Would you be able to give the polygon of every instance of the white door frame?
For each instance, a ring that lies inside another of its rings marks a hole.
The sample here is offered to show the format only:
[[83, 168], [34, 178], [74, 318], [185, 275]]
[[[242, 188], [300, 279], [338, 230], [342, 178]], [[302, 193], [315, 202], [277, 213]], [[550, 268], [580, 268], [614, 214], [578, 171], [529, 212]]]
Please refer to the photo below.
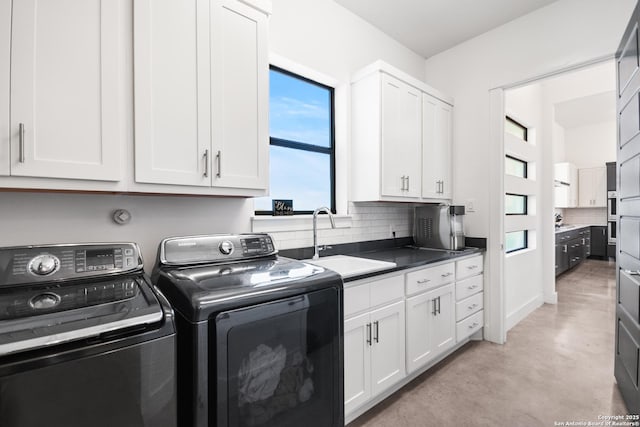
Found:
[[[616, 53], [608, 55], [555, 70], [516, 82], [499, 86], [489, 90], [490, 102], [490, 136], [489, 153], [490, 157], [489, 180], [490, 189], [489, 224], [489, 232], [486, 257], [487, 272], [485, 277], [488, 283], [484, 286], [485, 298], [485, 316], [484, 339], [491, 342], [502, 344], [506, 343], [506, 291], [504, 279], [504, 132], [505, 103], [504, 98], [505, 90], [534, 83], [554, 76], [577, 70], [613, 59]], [[541, 250], [555, 253], [553, 248], [555, 242], [541, 237]], [[554, 303], [555, 285], [554, 292], [550, 293], [544, 286], [546, 303]], [[547, 215], [547, 211], [540, 209], [539, 215]], [[543, 280], [549, 280], [549, 275], [543, 275]], [[553, 198], [550, 210], [553, 212]]]

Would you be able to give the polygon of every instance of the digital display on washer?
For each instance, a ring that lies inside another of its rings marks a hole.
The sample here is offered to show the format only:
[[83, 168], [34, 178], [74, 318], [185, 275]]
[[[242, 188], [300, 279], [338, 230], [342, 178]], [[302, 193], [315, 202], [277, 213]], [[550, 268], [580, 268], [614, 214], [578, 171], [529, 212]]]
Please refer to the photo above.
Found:
[[243, 249], [244, 249], [248, 252], [259, 252], [262, 248], [262, 239], [260, 238], [246, 238], [248, 239], [243, 239]]
[[94, 269], [88, 267], [99, 267], [96, 269], [110, 269], [115, 268], [115, 255], [113, 249], [101, 249], [97, 250], [86, 250], [86, 265], [88, 270]]

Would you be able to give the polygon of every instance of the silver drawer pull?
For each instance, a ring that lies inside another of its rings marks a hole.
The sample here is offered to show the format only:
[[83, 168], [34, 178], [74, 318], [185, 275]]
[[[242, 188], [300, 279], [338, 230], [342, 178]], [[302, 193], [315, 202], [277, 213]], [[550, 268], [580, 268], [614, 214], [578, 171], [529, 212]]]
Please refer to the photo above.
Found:
[[634, 276], [640, 276], [640, 270], [634, 270], [636, 271], [628, 270], [623, 270], [623, 272], [629, 275]]
[[467, 327], [470, 329], [472, 329], [479, 325], [479, 323], [477, 322], [475, 322]]
[[421, 280], [417, 280], [417, 283], [420, 284], [424, 284], [430, 282], [430, 279], [423, 279]]
[[479, 304], [475, 303], [469, 306], [468, 307], [469, 310], [471, 310], [477, 307], [478, 305]]
[[470, 265], [472, 266], [467, 266], [467, 269], [472, 270], [478, 268], [478, 265]]
[[478, 285], [471, 285], [473, 286], [468, 286], [468, 290], [472, 290], [478, 287]]
[[450, 272], [447, 273], [443, 274], [442, 273], [441, 277], [444, 278], [451, 276], [453, 274]]
[[19, 123], [19, 162], [21, 163], [25, 163], [25, 126], [23, 123]]

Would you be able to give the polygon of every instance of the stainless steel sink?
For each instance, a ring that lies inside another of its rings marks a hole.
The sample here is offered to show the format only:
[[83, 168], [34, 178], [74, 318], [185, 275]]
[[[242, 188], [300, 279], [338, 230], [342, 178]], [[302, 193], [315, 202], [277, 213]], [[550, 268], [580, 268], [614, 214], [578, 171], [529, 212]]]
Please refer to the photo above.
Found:
[[396, 267], [396, 263], [343, 255], [337, 255], [324, 257], [317, 260], [308, 259], [302, 261], [335, 271], [344, 278], [348, 278], [363, 274], [380, 271]]

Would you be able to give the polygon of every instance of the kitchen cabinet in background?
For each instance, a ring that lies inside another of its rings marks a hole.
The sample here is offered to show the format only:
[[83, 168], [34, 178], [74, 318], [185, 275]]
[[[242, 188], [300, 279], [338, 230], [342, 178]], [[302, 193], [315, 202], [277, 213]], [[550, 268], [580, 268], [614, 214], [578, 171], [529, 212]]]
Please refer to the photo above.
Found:
[[377, 61], [354, 75], [352, 83], [352, 103], [351, 201], [399, 201], [444, 200], [451, 198], [451, 144], [452, 100], [418, 80], [381, 61]]
[[[74, 2], [73, 13], [69, 11], [68, 2], [59, 0], [40, 2], [25, 0], [14, 2], [11, 14], [10, 109], [9, 146], [4, 137], [0, 139], [1, 160], [11, 153], [9, 169], [0, 165], [0, 170], [14, 177], [60, 178], [107, 181], [120, 181], [123, 177], [123, 143], [127, 135], [125, 128], [126, 117], [122, 115], [127, 106], [121, 94], [126, 80], [126, 71], [120, 66], [126, 54], [120, 40], [126, 37], [125, 15], [118, 2], [104, 2], [97, 0]], [[3, 33], [9, 26], [2, 26]], [[6, 40], [0, 40], [4, 48]]]
[[578, 173], [579, 177], [579, 207], [607, 207], [606, 176], [606, 167], [598, 167], [596, 168], [581, 168]]
[[554, 207], [559, 208], [569, 208], [578, 206], [578, 170], [573, 164], [564, 162], [565, 163], [556, 163], [554, 166]]
[[135, 182], [145, 183], [249, 189], [248, 195], [264, 194], [268, 185], [268, 62], [267, 25], [268, 13], [249, 6], [246, 1], [226, 0], [169, 0], [163, 1], [141, 0], [134, 2]]
[[607, 226], [591, 226], [591, 236], [590, 255], [603, 258], [607, 257], [607, 247], [608, 243], [607, 230]]

